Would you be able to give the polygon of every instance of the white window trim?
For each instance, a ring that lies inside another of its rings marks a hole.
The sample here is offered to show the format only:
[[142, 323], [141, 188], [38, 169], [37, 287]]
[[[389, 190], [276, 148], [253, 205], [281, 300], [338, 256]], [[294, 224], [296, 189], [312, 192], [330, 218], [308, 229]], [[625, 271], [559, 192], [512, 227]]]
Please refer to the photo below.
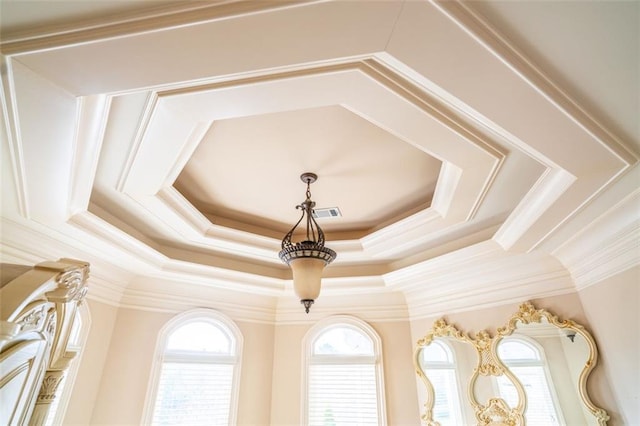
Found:
[[64, 424], [64, 420], [73, 391], [84, 351], [88, 338], [91, 326], [91, 314], [86, 300], [79, 305], [75, 315], [80, 315], [81, 321], [81, 327], [79, 332], [77, 344], [68, 344], [67, 350], [72, 349], [77, 351], [75, 358], [67, 371], [64, 385], [57, 398], [59, 399], [58, 405], [52, 421], [52, 425], [59, 425]]
[[168, 338], [174, 331], [190, 322], [209, 319], [221, 323], [230, 330], [234, 339], [235, 356], [206, 356], [206, 362], [235, 363], [233, 378], [229, 418], [229, 425], [236, 425], [240, 385], [243, 342], [243, 337], [240, 330], [233, 320], [223, 314], [213, 310], [204, 308], [197, 308], [177, 315], [165, 324], [158, 333], [147, 390], [141, 423], [145, 425], [151, 425], [153, 420], [153, 414], [162, 364], [166, 360], [182, 360], [179, 356], [169, 354], [167, 357], [164, 353]]
[[[322, 363], [332, 364], [341, 362], [340, 358], [352, 362], [356, 360], [367, 362], [375, 361], [375, 365], [378, 412], [378, 425], [383, 426], [387, 426], [385, 389], [383, 367], [382, 344], [381, 339], [377, 332], [367, 323], [359, 318], [347, 315], [334, 315], [317, 322], [305, 335], [302, 343], [302, 370], [301, 411], [300, 425], [308, 425], [307, 415], [309, 410], [308, 399], [308, 388], [310, 363], [313, 349], [313, 343], [320, 334], [330, 327], [342, 324], [352, 326], [367, 335], [373, 341], [374, 356], [328, 356], [316, 355], [315, 358]], [[325, 358], [334, 357], [333, 361]]]
[[[503, 341], [518, 341], [525, 345], [530, 346], [537, 352], [539, 359], [537, 360], [504, 360], [500, 358], [500, 361], [508, 367], [512, 366], [516, 367], [521, 366], [539, 366], [543, 369], [555, 411], [558, 416], [559, 423], [562, 425], [566, 425], [564, 415], [557, 394], [554, 382], [553, 381], [550, 372], [545, 351], [541, 344], [531, 337], [522, 335], [515, 336], [511, 335], [500, 340]], [[497, 380], [493, 380], [494, 388], [499, 396], [500, 394], [499, 389], [497, 384]]]

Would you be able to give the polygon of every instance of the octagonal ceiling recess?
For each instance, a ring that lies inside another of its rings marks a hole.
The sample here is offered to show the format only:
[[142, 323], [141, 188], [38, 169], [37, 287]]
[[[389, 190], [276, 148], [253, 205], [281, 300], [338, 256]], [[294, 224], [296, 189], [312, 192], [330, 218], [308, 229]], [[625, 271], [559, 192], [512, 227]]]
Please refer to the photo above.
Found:
[[[318, 207], [340, 207], [342, 218], [319, 220], [324, 232], [339, 231], [349, 232], [351, 238], [359, 238], [382, 224], [388, 224], [430, 206], [441, 162], [340, 106], [331, 106], [223, 120], [214, 122], [174, 184], [187, 200], [214, 223], [238, 229], [249, 227], [265, 235], [284, 235], [298, 219], [300, 213], [293, 207], [303, 201], [305, 186], [297, 177], [304, 171], [312, 169], [321, 179], [313, 185], [312, 192]], [[334, 232], [329, 238], [345, 239]]]
[[[290, 289], [290, 272], [277, 257], [282, 236], [299, 217], [294, 207], [303, 200], [305, 188], [298, 176], [306, 170], [320, 175], [311, 192], [319, 207], [340, 207], [343, 218], [320, 223], [339, 258], [325, 270], [323, 293], [314, 309], [317, 316], [327, 312], [321, 300], [332, 295], [358, 295], [357, 306], [401, 300], [389, 315], [406, 315], [407, 308], [431, 314], [439, 309], [570, 291], [575, 286], [565, 266], [556, 258], [586, 226], [636, 190], [625, 187], [637, 160], [638, 134], [632, 113], [611, 119], [601, 111], [638, 109], [626, 86], [638, 88], [626, 73], [610, 80], [585, 65], [581, 91], [557, 84], [564, 76], [530, 59], [539, 55], [525, 43], [513, 45], [508, 23], [498, 28], [478, 14], [473, 3], [418, 1], [228, 2], [135, 3], [101, 2], [95, 13], [67, 14], [44, 1], [34, 14], [15, 4], [2, 8], [3, 103], [8, 142], [3, 145], [3, 256], [23, 261], [69, 256], [91, 261], [95, 296], [131, 307], [225, 300], [255, 320], [284, 312], [299, 313]], [[477, 9], [500, 22], [507, 20], [517, 6], [485, 1]], [[612, 72], [634, 63], [633, 55], [617, 58], [593, 37], [593, 51], [608, 52]], [[564, 14], [567, 20], [597, 16], [584, 12], [578, 2]], [[529, 34], [513, 34], [513, 39], [546, 41]], [[602, 99], [622, 104], [588, 108]], [[619, 20], [630, 14], [619, 5]], [[527, 2], [526, 10], [545, 7]], [[171, 296], [183, 293], [183, 303]], [[580, 104], [570, 95], [579, 92]]]

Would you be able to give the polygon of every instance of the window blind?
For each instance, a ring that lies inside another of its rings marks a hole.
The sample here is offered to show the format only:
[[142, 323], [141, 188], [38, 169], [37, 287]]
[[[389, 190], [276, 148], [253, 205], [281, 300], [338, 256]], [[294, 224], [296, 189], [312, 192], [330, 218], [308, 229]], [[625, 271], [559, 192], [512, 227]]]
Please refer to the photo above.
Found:
[[175, 425], [204, 426], [229, 425], [229, 420], [233, 372], [234, 365], [229, 364], [217, 364], [178, 362], [165, 362], [162, 365], [152, 423], [156, 425]]
[[433, 419], [439, 422], [441, 426], [455, 426], [461, 424], [459, 416], [460, 411], [458, 405], [459, 398], [457, 390], [457, 383], [454, 368], [441, 368], [439, 369], [431, 369], [427, 371], [427, 376], [434, 389], [434, 394], [435, 398], [433, 410]]
[[[560, 425], [560, 420], [557, 414], [545, 375], [544, 368], [540, 366], [509, 366], [510, 369], [518, 379], [523, 386], [527, 396], [527, 406], [526, 413], [527, 425], [534, 426], [549, 426]], [[499, 376], [498, 379], [499, 390], [501, 395], [510, 406], [514, 406], [517, 402], [517, 392], [511, 381], [504, 376]]]
[[375, 364], [318, 364], [310, 366], [309, 377], [308, 420], [310, 426], [374, 425], [378, 425], [378, 407], [376, 385], [376, 375]]

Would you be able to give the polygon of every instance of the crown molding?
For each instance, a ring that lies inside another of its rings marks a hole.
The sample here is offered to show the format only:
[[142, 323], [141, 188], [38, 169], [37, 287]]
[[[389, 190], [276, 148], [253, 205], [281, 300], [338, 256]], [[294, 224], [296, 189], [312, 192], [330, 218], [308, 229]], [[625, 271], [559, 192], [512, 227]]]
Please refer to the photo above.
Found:
[[311, 308], [309, 314], [304, 313], [304, 309], [295, 296], [291, 294], [278, 299], [277, 311], [275, 321], [277, 325], [313, 324], [326, 317], [347, 313], [369, 322], [385, 322], [406, 321], [410, 320], [404, 295], [395, 291], [375, 294], [344, 296], [321, 295], [319, 299]]
[[443, 255], [384, 274], [383, 278], [388, 288], [399, 291], [409, 292], [416, 289], [422, 288], [424, 281], [432, 277], [436, 277], [445, 271], [454, 270], [459, 271], [474, 265], [483, 264], [499, 255], [504, 251], [492, 241], [484, 241]]
[[67, 209], [70, 216], [87, 210], [98, 165], [99, 157], [111, 104], [111, 97], [103, 95], [81, 97], [78, 102], [78, 109], [76, 121], [76, 130], [74, 136], [74, 144], [72, 166], [70, 179], [71, 187]]
[[436, 317], [459, 312], [478, 310], [513, 303], [520, 303], [524, 300], [546, 297], [550, 297], [577, 292], [567, 271], [544, 273], [534, 276], [522, 277], [517, 280], [510, 280], [490, 285], [476, 285], [476, 290], [469, 290], [457, 291], [446, 296], [439, 296], [429, 297], [429, 292], [425, 290], [426, 294], [418, 295], [406, 294], [411, 321]]
[[[282, 264], [276, 254], [280, 246], [280, 241], [270, 238], [239, 230], [222, 227], [212, 223], [173, 187], [165, 187], [151, 200], [143, 204], [150, 210], [158, 213], [158, 209], [153, 207], [153, 202], [163, 204], [162, 210], [166, 213], [163, 217], [170, 214], [178, 218], [180, 226], [177, 230], [187, 243], [201, 248], [239, 255], [243, 257], [276, 265]], [[175, 223], [172, 219], [170, 223]]]
[[[408, 321], [409, 317], [406, 304], [396, 296], [389, 300], [389, 294], [377, 296], [388, 302], [381, 305], [379, 299], [375, 304], [369, 300], [362, 303], [362, 298], [340, 296], [340, 304], [318, 303], [313, 306], [309, 314], [305, 314], [303, 309], [292, 294], [276, 299], [278, 304], [257, 306], [249, 303], [231, 302], [212, 297], [206, 298], [195, 296], [180, 296], [156, 292], [127, 289], [117, 307], [145, 311], [175, 313], [183, 312], [197, 307], [214, 309], [221, 312], [238, 321], [261, 323], [275, 325], [287, 325], [312, 324], [323, 318], [347, 312], [366, 321], [375, 322], [385, 322]], [[322, 296], [326, 300], [332, 296]]]
[[217, 298], [206, 298], [194, 296], [184, 295], [167, 294], [154, 291], [144, 291], [129, 289], [123, 294], [119, 307], [122, 309], [132, 309], [146, 311], [173, 313], [184, 312], [196, 308], [210, 308], [221, 312], [237, 321], [254, 322], [259, 323], [274, 324], [275, 320], [275, 309], [263, 306], [253, 306], [249, 304], [233, 303], [226, 302]]
[[520, 238], [549, 208], [575, 181], [576, 177], [561, 169], [554, 169], [548, 168], [523, 198], [496, 233], [492, 239], [501, 245], [506, 251], [514, 246]]
[[215, 267], [174, 260], [168, 260], [162, 269], [145, 276], [161, 279], [169, 279], [177, 282], [198, 284], [207, 287], [211, 287], [219, 289], [268, 296], [275, 296], [280, 295], [284, 287], [284, 280], [251, 273], [241, 272], [219, 267]]
[[[90, 265], [89, 288], [88, 293], [90, 298], [118, 307], [121, 296], [130, 278], [129, 274], [103, 259], [88, 259], [95, 256], [86, 256], [86, 252], [80, 251], [75, 247], [44, 233], [40, 233], [31, 228], [14, 222], [9, 224], [7, 219], [3, 219], [1, 225], [3, 230], [0, 254], [3, 263], [15, 263], [29, 265], [36, 265], [50, 259], [62, 257], [79, 258], [89, 261]], [[38, 243], [30, 243], [34, 240]], [[38, 246], [38, 250], [33, 249]]]
[[32, 266], [42, 262], [49, 259], [44, 259], [36, 254], [31, 250], [27, 250], [19, 248], [9, 246], [3, 240], [2, 246], [0, 252], [0, 263], [13, 264]]
[[599, 244], [587, 253], [569, 263], [568, 268], [576, 284], [577, 289], [581, 290], [634, 267], [640, 265], [640, 220], [621, 229]]
[[126, 290], [126, 285], [120, 285], [103, 277], [97, 276], [91, 270], [88, 282], [88, 287], [87, 298], [102, 303], [115, 307], [120, 307], [123, 294]]
[[640, 264], [640, 192], [637, 188], [637, 177], [640, 172], [640, 168], [635, 166], [633, 172], [628, 174], [627, 179], [617, 184], [625, 188], [631, 185], [636, 189], [620, 199], [620, 194], [617, 187], [604, 196], [612, 203], [605, 212], [587, 222], [587, 224], [574, 233], [560, 246], [553, 251], [552, 255], [559, 259], [571, 273], [578, 289], [585, 288]]
[[119, 251], [122, 255], [122, 260], [128, 259], [129, 261], [134, 260], [138, 267], [143, 266], [149, 271], [161, 266], [166, 259], [166, 257], [150, 246], [133, 237], [95, 215], [88, 212], [82, 212], [71, 217], [67, 223], [68, 225], [103, 241]]
[[360, 239], [364, 252], [375, 258], [387, 258], [397, 256], [415, 246], [420, 244], [429, 239], [429, 234], [436, 231], [439, 231], [445, 222], [442, 216], [435, 209], [429, 208], [389, 225]]
[[145, 134], [155, 112], [157, 111], [158, 97], [157, 93], [152, 91], [147, 94], [146, 100], [136, 128], [136, 133], [132, 143], [128, 150], [126, 159], [122, 166], [119, 177], [115, 186], [115, 190], [118, 192], [123, 192], [130, 175], [135, 159], [139, 152]]
[[432, 201], [431, 208], [437, 212], [443, 217], [447, 217], [449, 210], [454, 198], [455, 190], [458, 185], [463, 173], [462, 169], [461, 169], [450, 162], [446, 161], [442, 163]]

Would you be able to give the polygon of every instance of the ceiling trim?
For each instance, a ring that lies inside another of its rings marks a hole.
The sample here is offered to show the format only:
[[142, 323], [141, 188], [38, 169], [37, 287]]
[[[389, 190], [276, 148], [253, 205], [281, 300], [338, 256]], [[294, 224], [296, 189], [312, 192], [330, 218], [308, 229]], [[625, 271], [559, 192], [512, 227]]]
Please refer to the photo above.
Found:
[[89, 212], [84, 212], [73, 215], [69, 220], [67, 224], [76, 229], [100, 239], [106, 242], [121, 253], [119, 257], [120, 261], [137, 259], [141, 263], [147, 265], [146, 270], [149, 271], [160, 266], [164, 262], [166, 258], [150, 245], [146, 244], [126, 233], [110, 223]]
[[87, 297], [92, 300], [118, 308], [122, 306], [121, 303], [123, 295], [126, 290], [126, 286], [121, 286], [106, 278], [97, 276], [92, 271], [88, 280], [88, 288]]
[[300, 306], [292, 307], [279, 307], [277, 312], [275, 321], [276, 325], [288, 325], [315, 324], [322, 319], [331, 316], [345, 314], [357, 317], [368, 322], [390, 322], [409, 321], [409, 315], [406, 304], [401, 304], [384, 303], [377, 306], [360, 306], [356, 300], [348, 309], [340, 307], [313, 306], [309, 314], [301, 315]]
[[[572, 235], [564, 244], [552, 253], [556, 257], [569, 269], [579, 291], [583, 289], [640, 264], [640, 218], [638, 214], [640, 210], [640, 189], [636, 189], [621, 200], [608, 208], [606, 212], [588, 225]], [[637, 182], [637, 176], [640, 170], [637, 165], [631, 177]]]
[[576, 284], [576, 289], [581, 290], [634, 267], [640, 265], [640, 221], [635, 222], [622, 229], [617, 233], [612, 235], [600, 245], [598, 250], [592, 251], [569, 266], [569, 269]]
[[119, 192], [124, 192], [125, 185], [129, 178], [135, 159], [138, 154], [144, 135], [146, 132], [152, 117], [157, 107], [158, 101], [158, 97], [157, 93], [152, 91], [148, 93], [144, 108], [140, 118], [139, 123], [136, 127], [136, 134], [129, 149], [127, 158], [122, 168], [116, 185], [115, 190]]
[[531, 188], [502, 225], [493, 237], [493, 240], [499, 244], [507, 251], [516, 244], [519, 239], [565, 192], [576, 181], [576, 177], [561, 169], [554, 169], [548, 168]]
[[76, 125], [71, 173], [70, 180], [71, 186], [68, 204], [67, 208], [70, 216], [87, 210], [93, 188], [94, 177], [98, 166], [99, 158], [111, 104], [111, 98], [104, 95], [81, 97], [78, 101]]
[[492, 258], [504, 252], [493, 241], [484, 241], [461, 249], [444, 254], [433, 259], [429, 259], [382, 275], [388, 288], [399, 291], [410, 291], [414, 289], [422, 287], [424, 280], [431, 275], [443, 272], [442, 269], [446, 269], [463, 270], [469, 266], [474, 264], [483, 263]]
[[231, 303], [214, 298], [193, 297], [186, 295], [167, 294], [159, 292], [154, 292], [131, 289], [127, 289], [122, 298], [119, 308], [124, 309], [132, 309], [157, 312], [174, 313], [184, 312], [190, 309], [197, 308], [211, 308], [221, 312], [233, 318], [234, 320], [270, 324], [275, 324], [275, 309], [261, 306], [252, 306], [247, 304]]
[[[472, 298], [465, 298], [460, 300], [436, 301], [433, 303], [427, 300], [410, 304], [408, 308], [409, 309], [411, 321], [428, 319], [432, 319], [461, 312], [474, 311], [510, 304], [519, 304], [526, 300], [530, 300], [538, 298], [559, 296], [576, 292], [576, 288], [567, 288], [553, 289], [554, 283], [552, 281], [547, 283], [547, 291], [536, 290], [528, 293], [526, 291], [515, 293], [491, 293], [492, 299], [486, 298], [484, 302], [480, 302]], [[530, 288], [536, 287], [535, 282]], [[407, 300], [411, 300], [409, 296]]]

